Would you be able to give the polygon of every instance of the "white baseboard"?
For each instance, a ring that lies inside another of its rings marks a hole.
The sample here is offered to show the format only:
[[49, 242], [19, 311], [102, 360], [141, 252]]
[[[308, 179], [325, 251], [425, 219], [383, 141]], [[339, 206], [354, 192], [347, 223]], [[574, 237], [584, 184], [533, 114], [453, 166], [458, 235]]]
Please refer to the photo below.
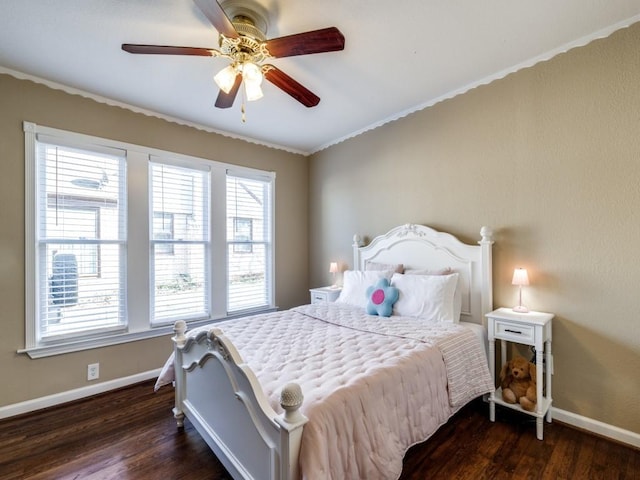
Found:
[[130, 376], [99, 383], [76, 389], [5, 406], [0, 408], [0, 419], [6, 418], [54, 406], [98, 394], [144, 381], [157, 377], [162, 369], [157, 369]]
[[567, 424], [622, 443], [630, 445], [640, 449], [640, 434], [611, 425], [570, 412], [558, 408], [552, 407], [552, 417], [560, 422]]

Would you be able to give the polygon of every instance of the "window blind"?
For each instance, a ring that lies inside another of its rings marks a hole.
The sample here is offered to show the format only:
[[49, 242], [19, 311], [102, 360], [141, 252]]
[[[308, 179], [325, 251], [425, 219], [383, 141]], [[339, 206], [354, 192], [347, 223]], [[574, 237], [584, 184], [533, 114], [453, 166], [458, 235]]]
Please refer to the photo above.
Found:
[[228, 313], [236, 313], [247, 310], [270, 307], [272, 302], [272, 279], [271, 275], [272, 243], [271, 221], [272, 209], [272, 180], [245, 176], [228, 173], [226, 184], [227, 214], [227, 262], [228, 290], [227, 305]]
[[39, 341], [55, 340], [62, 337], [107, 329], [123, 328], [126, 322], [125, 284], [126, 228], [125, 175], [126, 159], [125, 152], [115, 149], [96, 151], [80, 149], [39, 139], [37, 146], [36, 188], [37, 196], [36, 258], [39, 319], [36, 329]]
[[208, 171], [152, 162], [150, 166], [151, 188], [151, 255], [152, 263], [151, 270], [153, 289], [151, 301], [152, 324], [165, 323], [181, 319], [189, 320], [208, 317], [210, 313], [208, 263], [210, 249], [208, 220], [209, 216], [209, 175]]

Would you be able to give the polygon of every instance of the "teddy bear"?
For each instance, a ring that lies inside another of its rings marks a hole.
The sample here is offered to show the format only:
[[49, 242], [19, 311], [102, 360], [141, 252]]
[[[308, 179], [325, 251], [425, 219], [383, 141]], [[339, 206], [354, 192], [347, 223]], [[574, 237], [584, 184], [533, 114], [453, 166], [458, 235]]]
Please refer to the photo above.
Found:
[[517, 356], [503, 365], [500, 375], [503, 401], [512, 404], [519, 403], [525, 411], [534, 411], [536, 407], [537, 396], [536, 383], [536, 365], [528, 361], [523, 357]]

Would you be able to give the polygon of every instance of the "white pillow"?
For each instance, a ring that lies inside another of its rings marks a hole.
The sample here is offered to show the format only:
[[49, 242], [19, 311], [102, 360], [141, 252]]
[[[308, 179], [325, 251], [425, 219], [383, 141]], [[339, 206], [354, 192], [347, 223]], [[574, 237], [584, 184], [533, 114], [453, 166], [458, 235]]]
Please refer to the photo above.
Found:
[[[405, 269], [404, 274], [411, 275], [448, 275], [455, 273], [453, 269], [449, 267], [444, 268], [435, 270], [423, 269]], [[461, 314], [462, 300], [462, 288], [458, 280], [454, 294], [454, 323], [459, 323]]]
[[371, 271], [362, 271], [346, 270], [343, 276], [343, 286], [340, 294], [336, 302], [349, 304], [361, 307], [366, 308], [368, 299], [366, 293], [367, 288], [373, 285], [382, 278], [390, 279], [393, 273], [392, 271], [373, 270]]
[[454, 295], [458, 279], [458, 272], [448, 275], [408, 275], [394, 274], [390, 283], [399, 289], [399, 298], [394, 307], [394, 315], [414, 317], [432, 321], [456, 323], [454, 308]]

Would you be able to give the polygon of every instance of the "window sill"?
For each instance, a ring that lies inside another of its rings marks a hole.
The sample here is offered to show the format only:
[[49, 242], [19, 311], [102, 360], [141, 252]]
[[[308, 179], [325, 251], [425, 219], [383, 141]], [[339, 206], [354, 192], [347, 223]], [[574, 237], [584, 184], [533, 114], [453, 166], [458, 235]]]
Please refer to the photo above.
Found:
[[[61, 343], [20, 349], [16, 352], [22, 354], [27, 354], [30, 358], [35, 359], [104, 347], [164, 336], [169, 335], [173, 333], [173, 325], [166, 325], [148, 330], [137, 332], [133, 332], [121, 333], [113, 335], [89, 338]], [[191, 330], [209, 324], [241, 317], [246, 315], [236, 315], [221, 318], [204, 320], [188, 323], [188, 329]], [[250, 312], [251, 315], [276, 311], [278, 308], [269, 308], [263, 310]]]

